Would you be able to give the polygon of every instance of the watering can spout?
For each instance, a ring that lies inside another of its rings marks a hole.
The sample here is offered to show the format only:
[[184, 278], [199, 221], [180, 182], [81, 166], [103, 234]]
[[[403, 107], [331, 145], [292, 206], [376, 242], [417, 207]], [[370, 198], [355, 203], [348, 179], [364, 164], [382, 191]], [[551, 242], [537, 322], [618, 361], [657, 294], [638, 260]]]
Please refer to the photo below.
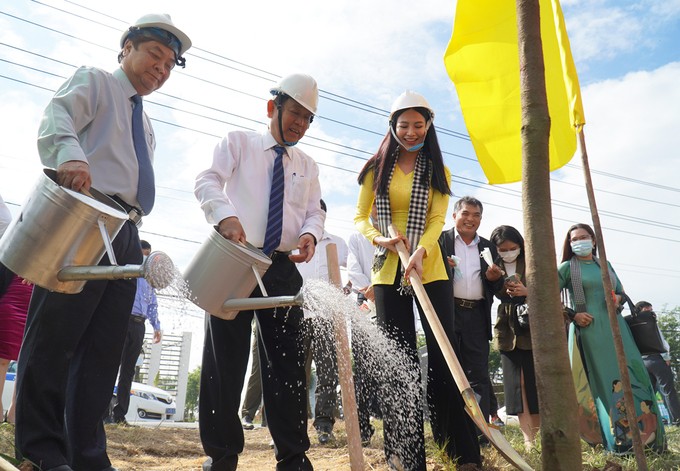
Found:
[[232, 299], [225, 301], [219, 313], [210, 313], [217, 317], [228, 320], [233, 320], [238, 312], [244, 310], [254, 310], [294, 306], [302, 306], [304, 302], [302, 291], [293, 296], [281, 296], [254, 298], [242, 298]]
[[107, 266], [70, 266], [63, 268], [58, 272], [57, 277], [58, 281], [109, 280], [144, 277], [154, 289], [162, 289], [168, 286], [175, 279], [175, 268], [173, 263], [169, 256], [159, 250], [151, 253], [141, 265]]

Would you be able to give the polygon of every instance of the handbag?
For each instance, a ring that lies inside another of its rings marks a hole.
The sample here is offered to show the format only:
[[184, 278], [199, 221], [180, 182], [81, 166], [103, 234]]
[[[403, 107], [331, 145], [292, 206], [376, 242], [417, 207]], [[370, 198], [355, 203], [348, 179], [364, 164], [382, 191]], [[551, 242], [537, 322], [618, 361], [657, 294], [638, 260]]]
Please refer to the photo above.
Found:
[[656, 313], [649, 311], [637, 311], [629, 297], [624, 294], [625, 300], [628, 304], [631, 311], [631, 315], [623, 316], [629, 326], [635, 342], [639, 350], [642, 355], [657, 354], [665, 353], [666, 349], [657, 324]]
[[516, 304], [515, 307], [516, 316], [519, 327], [525, 330], [529, 330], [529, 314], [527, 302], [522, 304]]

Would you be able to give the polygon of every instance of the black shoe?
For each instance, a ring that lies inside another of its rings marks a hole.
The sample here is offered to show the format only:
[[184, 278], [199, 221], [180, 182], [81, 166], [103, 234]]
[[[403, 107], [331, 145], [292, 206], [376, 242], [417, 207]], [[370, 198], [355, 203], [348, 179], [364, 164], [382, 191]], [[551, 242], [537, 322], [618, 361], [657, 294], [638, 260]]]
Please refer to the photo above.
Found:
[[318, 438], [318, 440], [321, 445], [325, 445], [334, 440], [335, 439], [333, 434], [331, 430], [317, 430]]
[[241, 421], [242, 425], [243, 430], [252, 430], [254, 429], [254, 425], [252, 420], [250, 417], [244, 416]]
[[369, 425], [368, 433], [362, 433], [361, 436], [361, 443], [363, 447], [365, 447], [369, 446], [371, 439], [375, 432], [375, 428], [373, 425]]
[[114, 423], [119, 425], [122, 426], [127, 427], [131, 425], [126, 421], [125, 417], [119, 418], [121, 417], [114, 417]]

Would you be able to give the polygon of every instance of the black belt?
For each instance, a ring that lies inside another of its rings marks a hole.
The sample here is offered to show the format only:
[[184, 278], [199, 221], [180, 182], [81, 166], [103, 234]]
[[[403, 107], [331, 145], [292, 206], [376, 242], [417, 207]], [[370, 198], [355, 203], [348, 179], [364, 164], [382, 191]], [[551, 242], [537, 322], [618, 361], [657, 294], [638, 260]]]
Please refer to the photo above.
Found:
[[130, 320], [136, 323], [140, 323], [141, 324], [145, 322], [146, 318], [142, 316], [135, 315], [131, 315], [130, 318]]
[[291, 254], [291, 251], [287, 251], [283, 252], [284, 251], [274, 251], [270, 256], [270, 257], [273, 263], [274, 262], [285, 260], [289, 261], [291, 260], [287, 257]]
[[454, 297], [454, 301], [456, 305], [462, 308], [467, 309], [473, 309], [479, 305], [482, 301], [483, 300], [471, 300], [459, 298]]
[[141, 222], [143, 213], [141, 209], [130, 205], [124, 201], [120, 197], [113, 195], [108, 196], [115, 201], [127, 212], [129, 220], [135, 224], [135, 225], [139, 226]]

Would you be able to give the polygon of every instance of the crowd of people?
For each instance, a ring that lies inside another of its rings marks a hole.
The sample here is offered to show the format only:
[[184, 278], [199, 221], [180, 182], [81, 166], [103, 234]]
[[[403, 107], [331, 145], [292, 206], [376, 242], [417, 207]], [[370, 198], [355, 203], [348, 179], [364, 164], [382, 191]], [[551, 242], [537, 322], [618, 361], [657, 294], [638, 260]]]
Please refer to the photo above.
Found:
[[[263, 132], [231, 131], [216, 144], [211, 164], [197, 176], [194, 193], [207, 219], [225, 239], [258, 247], [273, 262], [261, 280], [269, 296], [296, 295], [306, 279], [325, 277], [325, 244], [336, 243], [350, 274], [346, 292], [356, 291], [359, 304], [370, 303], [380, 329], [405, 352], [416, 377], [421, 377], [414, 309], [419, 312], [428, 352], [425, 401], [417, 394], [404, 403], [412, 410], [396, 410], [381, 397], [359, 397], [361, 440], [366, 445], [375, 431], [368, 418], [379, 414], [383, 421], [385, 456], [393, 469], [426, 470], [424, 408], [428, 413], [435, 443], [456, 463], [481, 467], [485, 440], [464, 408], [464, 402], [407, 275], [417, 273], [487, 419], [495, 415], [495, 399], [488, 369], [491, 340], [501, 352], [506, 413], [517, 415], [526, 445], [532, 447], [540, 424], [531, 335], [524, 239], [518, 230], [505, 224], [494, 229], [488, 240], [477, 233], [483, 217], [483, 203], [468, 195], [453, 203], [453, 228], [444, 229], [452, 194], [450, 170], [445, 166], [434, 125], [435, 112], [423, 95], [408, 90], [393, 102], [382, 143], [360, 171], [357, 182], [356, 229], [348, 244], [324, 230], [327, 209], [323, 203], [317, 162], [297, 147], [317, 113], [318, 85], [312, 76], [298, 73], [285, 76], [272, 88], [264, 110], [270, 122]], [[107, 454], [103, 420], [120, 367], [119, 398], [113, 410], [115, 422], [125, 422], [126, 396], [147, 317], [153, 325], [157, 342], [161, 338], [152, 291], [140, 280], [90, 280], [80, 294], [63, 294], [28, 285], [5, 269], [0, 290], [0, 373], [8, 360], [17, 359], [16, 454], [44, 471], [114, 471]], [[116, 201], [130, 216], [112, 243], [117, 263], [141, 264], [147, 245], [139, 239], [137, 222], [152, 211], [155, 194], [152, 162], [155, 142], [152, 126], [142, 108], [143, 98], [162, 87], [176, 65], [183, 67], [192, 40], [165, 15], [151, 14], [138, 19], [120, 38], [119, 67], [113, 73], [81, 66], [52, 97], [40, 125], [38, 145], [43, 165], [57, 170], [57, 182], [68, 189], [87, 192], [93, 186]], [[318, 379], [314, 423], [320, 444], [332, 441], [337, 395], [337, 369], [333, 349], [309, 332], [302, 307], [241, 311], [233, 321], [208, 316], [203, 352], [199, 404], [200, 437], [206, 456], [203, 471], [234, 471], [244, 447], [244, 429], [252, 428], [255, 411], [261, 406], [272, 438], [277, 470], [310, 470], [306, 358], [314, 358]], [[631, 448], [631, 427], [639, 426], [646, 445], [664, 448], [664, 430], [647, 367], [655, 374], [677, 422], [680, 412], [668, 386], [668, 375], [639, 354], [625, 321], [619, 321], [635, 395], [637, 425], [627, 421], [600, 271], [611, 270], [617, 304], [623, 303], [623, 285], [611, 266], [601, 267], [594, 231], [584, 223], [569, 228], [557, 274], [571, 311], [568, 337], [575, 377], [582, 380], [577, 407], [591, 443], [600, 442], [610, 451], [623, 452]], [[254, 358], [253, 389], [241, 411], [241, 397], [251, 350]], [[402, 415], [418, 417], [408, 444], [398, 440]], [[408, 263], [402, 265], [395, 247], [402, 242], [409, 252]], [[357, 384], [367, 379], [367, 373], [357, 370]], [[264, 296], [259, 286], [250, 297]], [[498, 299], [495, 323], [491, 311]], [[399, 231], [390, 236], [390, 224]], [[251, 332], [257, 338], [251, 349]], [[100, 264], [110, 264], [106, 254]]]

